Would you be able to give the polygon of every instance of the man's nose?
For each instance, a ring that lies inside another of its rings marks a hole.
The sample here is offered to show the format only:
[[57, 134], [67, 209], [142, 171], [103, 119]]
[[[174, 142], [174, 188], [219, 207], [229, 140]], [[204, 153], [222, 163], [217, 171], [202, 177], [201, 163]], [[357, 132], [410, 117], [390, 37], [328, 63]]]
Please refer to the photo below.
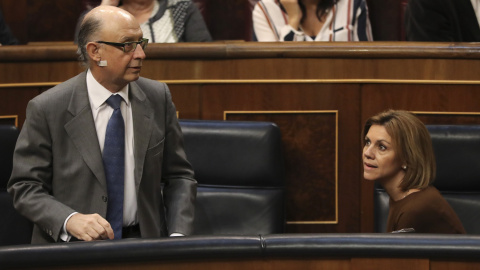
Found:
[[145, 59], [146, 57], [146, 55], [141, 45], [137, 45], [137, 46], [134, 52], [134, 59]]

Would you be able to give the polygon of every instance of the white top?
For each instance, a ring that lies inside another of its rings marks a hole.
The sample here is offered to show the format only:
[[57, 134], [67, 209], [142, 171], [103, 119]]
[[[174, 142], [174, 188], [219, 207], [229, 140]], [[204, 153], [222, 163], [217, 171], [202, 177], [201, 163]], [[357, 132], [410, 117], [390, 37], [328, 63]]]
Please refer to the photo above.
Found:
[[480, 0], [471, 0], [472, 5], [475, 13], [476, 15], [477, 20], [479, 24], [480, 27]]
[[365, 0], [339, 0], [328, 12], [324, 23], [319, 33], [314, 37], [307, 36], [301, 30], [293, 29], [288, 23], [288, 16], [280, 7], [278, 0], [260, 0], [256, 5], [252, 14], [254, 30], [255, 35], [258, 41], [373, 41], [367, 6]]
[[[131, 105], [128, 98], [128, 83], [122, 90], [117, 93], [122, 96], [124, 102], [121, 103], [121, 111], [125, 126], [125, 166], [124, 189], [123, 226], [129, 226], [137, 224], [137, 198], [134, 175], [134, 148], [133, 121]], [[105, 101], [113, 94], [94, 79], [90, 70], [88, 70], [86, 78], [88, 95], [100, 147], [103, 154], [104, 143], [107, 125], [110, 118], [113, 113], [113, 109]], [[66, 224], [71, 217], [78, 212], [74, 212], [65, 219], [63, 231], [60, 235], [60, 239], [64, 241], [70, 241], [71, 237], [66, 230]]]
[[[121, 103], [121, 111], [125, 126], [125, 167], [124, 190], [124, 203], [123, 226], [129, 226], [137, 224], [137, 199], [134, 175], [134, 143], [133, 122], [131, 104], [128, 98], [128, 83], [122, 90], [117, 93], [123, 98], [124, 102]], [[108, 122], [114, 110], [105, 101], [113, 94], [94, 79], [90, 69], [87, 72], [87, 86], [89, 99], [99, 143], [102, 153], [104, 148], [105, 136]]]
[[[153, 42], [151, 29], [153, 30], [155, 38], [155, 43], [174, 43], [178, 42], [179, 38], [176, 34], [174, 30], [174, 24], [171, 13], [171, 9], [166, 8], [164, 15], [158, 20], [153, 22], [153, 23], [150, 29], [150, 24], [149, 19], [140, 25], [141, 29], [143, 33], [143, 37], [149, 39], [150, 42]], [[154, 6], [150, 18], [154, 17], [157, 13], [160, 6], [158, 2], [159, 1], [155, 1]]]

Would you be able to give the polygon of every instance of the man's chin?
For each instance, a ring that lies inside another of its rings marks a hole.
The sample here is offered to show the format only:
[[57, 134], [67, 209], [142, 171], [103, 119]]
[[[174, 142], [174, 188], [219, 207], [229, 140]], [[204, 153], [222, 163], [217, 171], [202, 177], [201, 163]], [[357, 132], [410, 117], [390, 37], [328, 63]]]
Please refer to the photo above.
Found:
[[127, 81], [134, 81], [138, 80], [140, 76], [140, 72], [136, 72], [136, 73], [129, 74], [127, 77]]

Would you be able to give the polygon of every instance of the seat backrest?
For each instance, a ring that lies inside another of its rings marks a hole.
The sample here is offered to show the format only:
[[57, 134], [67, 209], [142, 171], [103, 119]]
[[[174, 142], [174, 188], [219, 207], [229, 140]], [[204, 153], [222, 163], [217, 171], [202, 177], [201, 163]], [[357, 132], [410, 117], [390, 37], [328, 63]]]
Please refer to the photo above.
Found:
[[275, 124], [266, 122], [221, 121], [195, 120], [181, 120], [180, 124], [183, 132], [187, 157], [195, 171], [195, 177], [198, 182], [198, 191], [196, 203], [194, 234], [241, 235], [283, 233], [285, 225], [284, 201], [285, 197], [284, 182], [285, 177], [281, 147], [281, 138], [279, 129]]
[[12, 197], [6, 191], [7, 184], [11, 174], [13, 161], [13, 154], [17, 138], [18, 138], [18, 131], [16, 127], [11, 125], [0, 125], [0, 218], [0, 246], [7, 245], [26, 244], [31, 242], [31, 236], [33, 227], [32, 223], [22, 216], [14, 209]]
[[[437, 166], [436, 178], [433, 184], [442, 194], [443, 196], [456, 212], [468, 234], [480, 234], [480, 130], [480, 126], [472, 125], [426, 125], [430, 133], [435, 154]], [[389, 198], [385, 191], [379, 186], [376, 186], [374, 191], [375, 217], [375, 230], [378, 232], [385, 232], [388, 213], [388, 208]]]

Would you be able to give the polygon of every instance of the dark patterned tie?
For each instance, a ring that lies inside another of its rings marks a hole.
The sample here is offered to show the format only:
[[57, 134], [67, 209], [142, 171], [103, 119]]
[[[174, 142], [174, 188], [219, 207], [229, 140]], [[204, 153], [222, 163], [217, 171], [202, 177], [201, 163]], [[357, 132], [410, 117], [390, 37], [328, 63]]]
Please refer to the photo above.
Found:
[[107, 216], [107, 220], [113, 228], [115, 239], [122, 239], [123, 215], [124, 189], [125, 147], [125, 131], [123, 118], [121, 113], [120, 106], [123, 98], [119, 95], [112, 95], [107, 99], [106, 103], [114, 109], [114, 111], [108, 123], [106, 131], [103, 153], [103, 160], [107, 184], [108, 195]]

